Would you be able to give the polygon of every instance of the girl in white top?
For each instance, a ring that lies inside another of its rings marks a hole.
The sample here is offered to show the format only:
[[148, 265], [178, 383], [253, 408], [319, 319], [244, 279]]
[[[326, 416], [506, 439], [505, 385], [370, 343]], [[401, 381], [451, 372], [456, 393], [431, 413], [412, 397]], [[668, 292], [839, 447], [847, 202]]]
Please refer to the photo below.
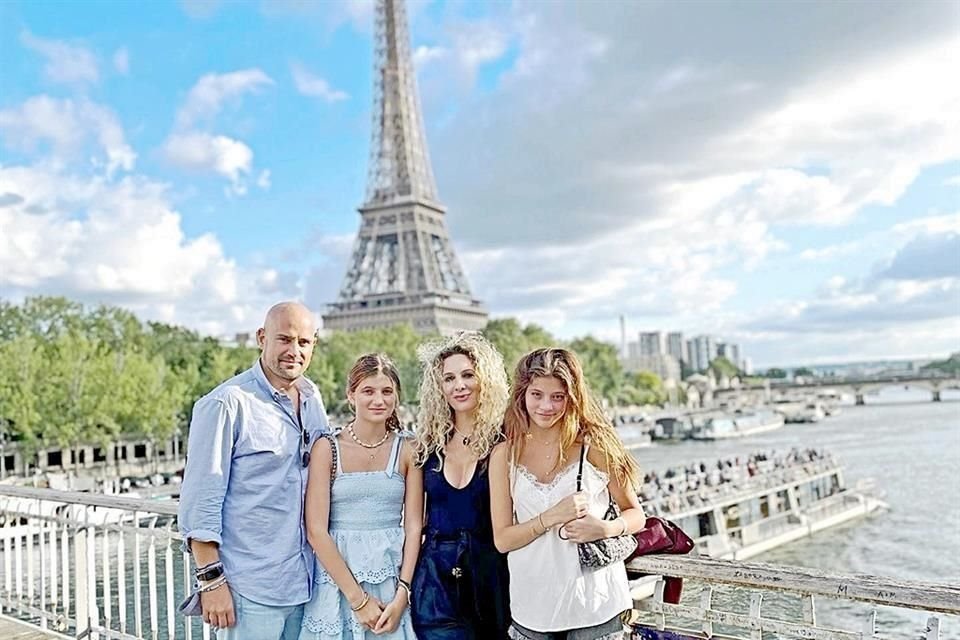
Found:
[[[639, 531], [646, 521], [635, 491], [640, 471], [588, 390], [579, 361], [573, 353], [561, 348], [534, 350], [519, 361], [505, 418], [506, 441], [494, 448], [490, 464], [491, 512], [496, 548], [507, 555], [510, 571], [510, 603], [513, 622], [508, 633], [516, 640], [610, 640], [624, 637], [620, 614], [632, 606], [624, 564], [620, 562], [599, 569], [581, 568], [576, 544]], [[580, 448], [588, 444], [580, 493], [575, 490]], [[621, 517], [612, 521], [602, 520], [611, 496], [620, 505]]]

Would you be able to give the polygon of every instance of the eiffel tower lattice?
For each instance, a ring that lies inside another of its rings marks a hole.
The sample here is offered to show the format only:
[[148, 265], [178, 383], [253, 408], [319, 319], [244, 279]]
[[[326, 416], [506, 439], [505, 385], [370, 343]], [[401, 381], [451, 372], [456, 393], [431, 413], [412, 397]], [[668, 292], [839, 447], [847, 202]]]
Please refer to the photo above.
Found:
[[445, 222], [445, 209], [438, 201], [423, 126], [403, 0], [378, 0], [376, 7], [373, 128], [366, 203], [360, 208], [361, 224], [339, 297], [323, 317], [325, 329], [352, 331], [408, 323], [421, 333], [436, 332], [447, 334], [464, 329], [480, 329], [486, 324], [487, 314], [480, 302], [472, 297], [467, 280], [454, 251]]

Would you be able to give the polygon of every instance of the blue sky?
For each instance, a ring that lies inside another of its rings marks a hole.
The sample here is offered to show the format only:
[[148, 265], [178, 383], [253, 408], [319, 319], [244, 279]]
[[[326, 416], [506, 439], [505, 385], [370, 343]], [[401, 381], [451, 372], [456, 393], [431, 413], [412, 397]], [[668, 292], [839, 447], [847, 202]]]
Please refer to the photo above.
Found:
[[[960, 88], [947, 79], [960, 53], [960, 11], [943, 2], [866, 3], [723, 3], [409, 2], [412, 41], [431, 156], [448, 223], [473, 289], [495, 316], [516, 316], [568, 338], [589, 333], [616, 342], [622, 313], [630, 334], [646, 330], [711, 333], [736, 342], [759, 366], [941, 355], [960, 348]], [[320, 310], [338, 291], [365, 190], [372, 86], [372, 4], [356, 1], [209, 2], [3, 2], [0, 12], [0, 296], [14, 300], [41, 293], [125, 306], [148, 318], [180, 323], [218, 336], [255, 328], [271, 302], [293, 296]]]

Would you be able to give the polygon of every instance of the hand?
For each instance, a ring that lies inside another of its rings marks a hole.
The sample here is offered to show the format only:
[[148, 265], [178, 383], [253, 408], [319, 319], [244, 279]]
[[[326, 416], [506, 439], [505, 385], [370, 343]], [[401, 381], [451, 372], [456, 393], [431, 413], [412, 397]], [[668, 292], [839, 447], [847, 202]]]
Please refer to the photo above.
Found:
[[373, 629], [374, 634], [389, 633], [395, 631], [399, 625], [401, 617], [408, 604], [406, 590], [402, 588], [398, 588], [394, 598], [383, 610], [379, 619]]
[[228, 585], [225, 584], [217, 588], [200, 594], [202, 610], [202, 617], [205, 622], [218, 629], [233, 627], [236, 623], [233, 599]]
[[367, 603], [358, 610], [353, 613], [360, 624], [369, 629], [373, 630], [381, 616], [384, 608], [382, 603], [376, 597], [369, 596]]
[[588, 499], [586, 493], [581, 491], [572, 494], [563, 499], [558, 502], [546, 512], [544, 519], [550, 521], [551, 525], [556, 524], [564, 524], [582, 517], [586, 515], [588, 511]]
[[578, 543], [589, 542], [609, 537], [608, 521], [600, 519], [595, 516], [589, 514], [581, 518], [572, 521], [563, 526], [563, 536], [574, 542]]

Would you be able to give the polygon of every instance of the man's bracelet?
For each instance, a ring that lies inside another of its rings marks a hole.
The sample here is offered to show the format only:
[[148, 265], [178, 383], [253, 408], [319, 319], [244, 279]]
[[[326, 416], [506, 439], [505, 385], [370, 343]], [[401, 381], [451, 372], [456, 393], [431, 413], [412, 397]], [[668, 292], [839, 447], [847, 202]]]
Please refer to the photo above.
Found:
[[216, 589], [225, 584], [227, 581], [225, 576], [221, 576], [220, 578], [208, 584], [203, 585], [197, 590], [201, 593], [208, 592]]
[[195, 571], [195, 576], [198, 581], [205, 582], [213, 580], [222, 576], [224, 572], [222, 563], [218, 561], [197, 569]]

